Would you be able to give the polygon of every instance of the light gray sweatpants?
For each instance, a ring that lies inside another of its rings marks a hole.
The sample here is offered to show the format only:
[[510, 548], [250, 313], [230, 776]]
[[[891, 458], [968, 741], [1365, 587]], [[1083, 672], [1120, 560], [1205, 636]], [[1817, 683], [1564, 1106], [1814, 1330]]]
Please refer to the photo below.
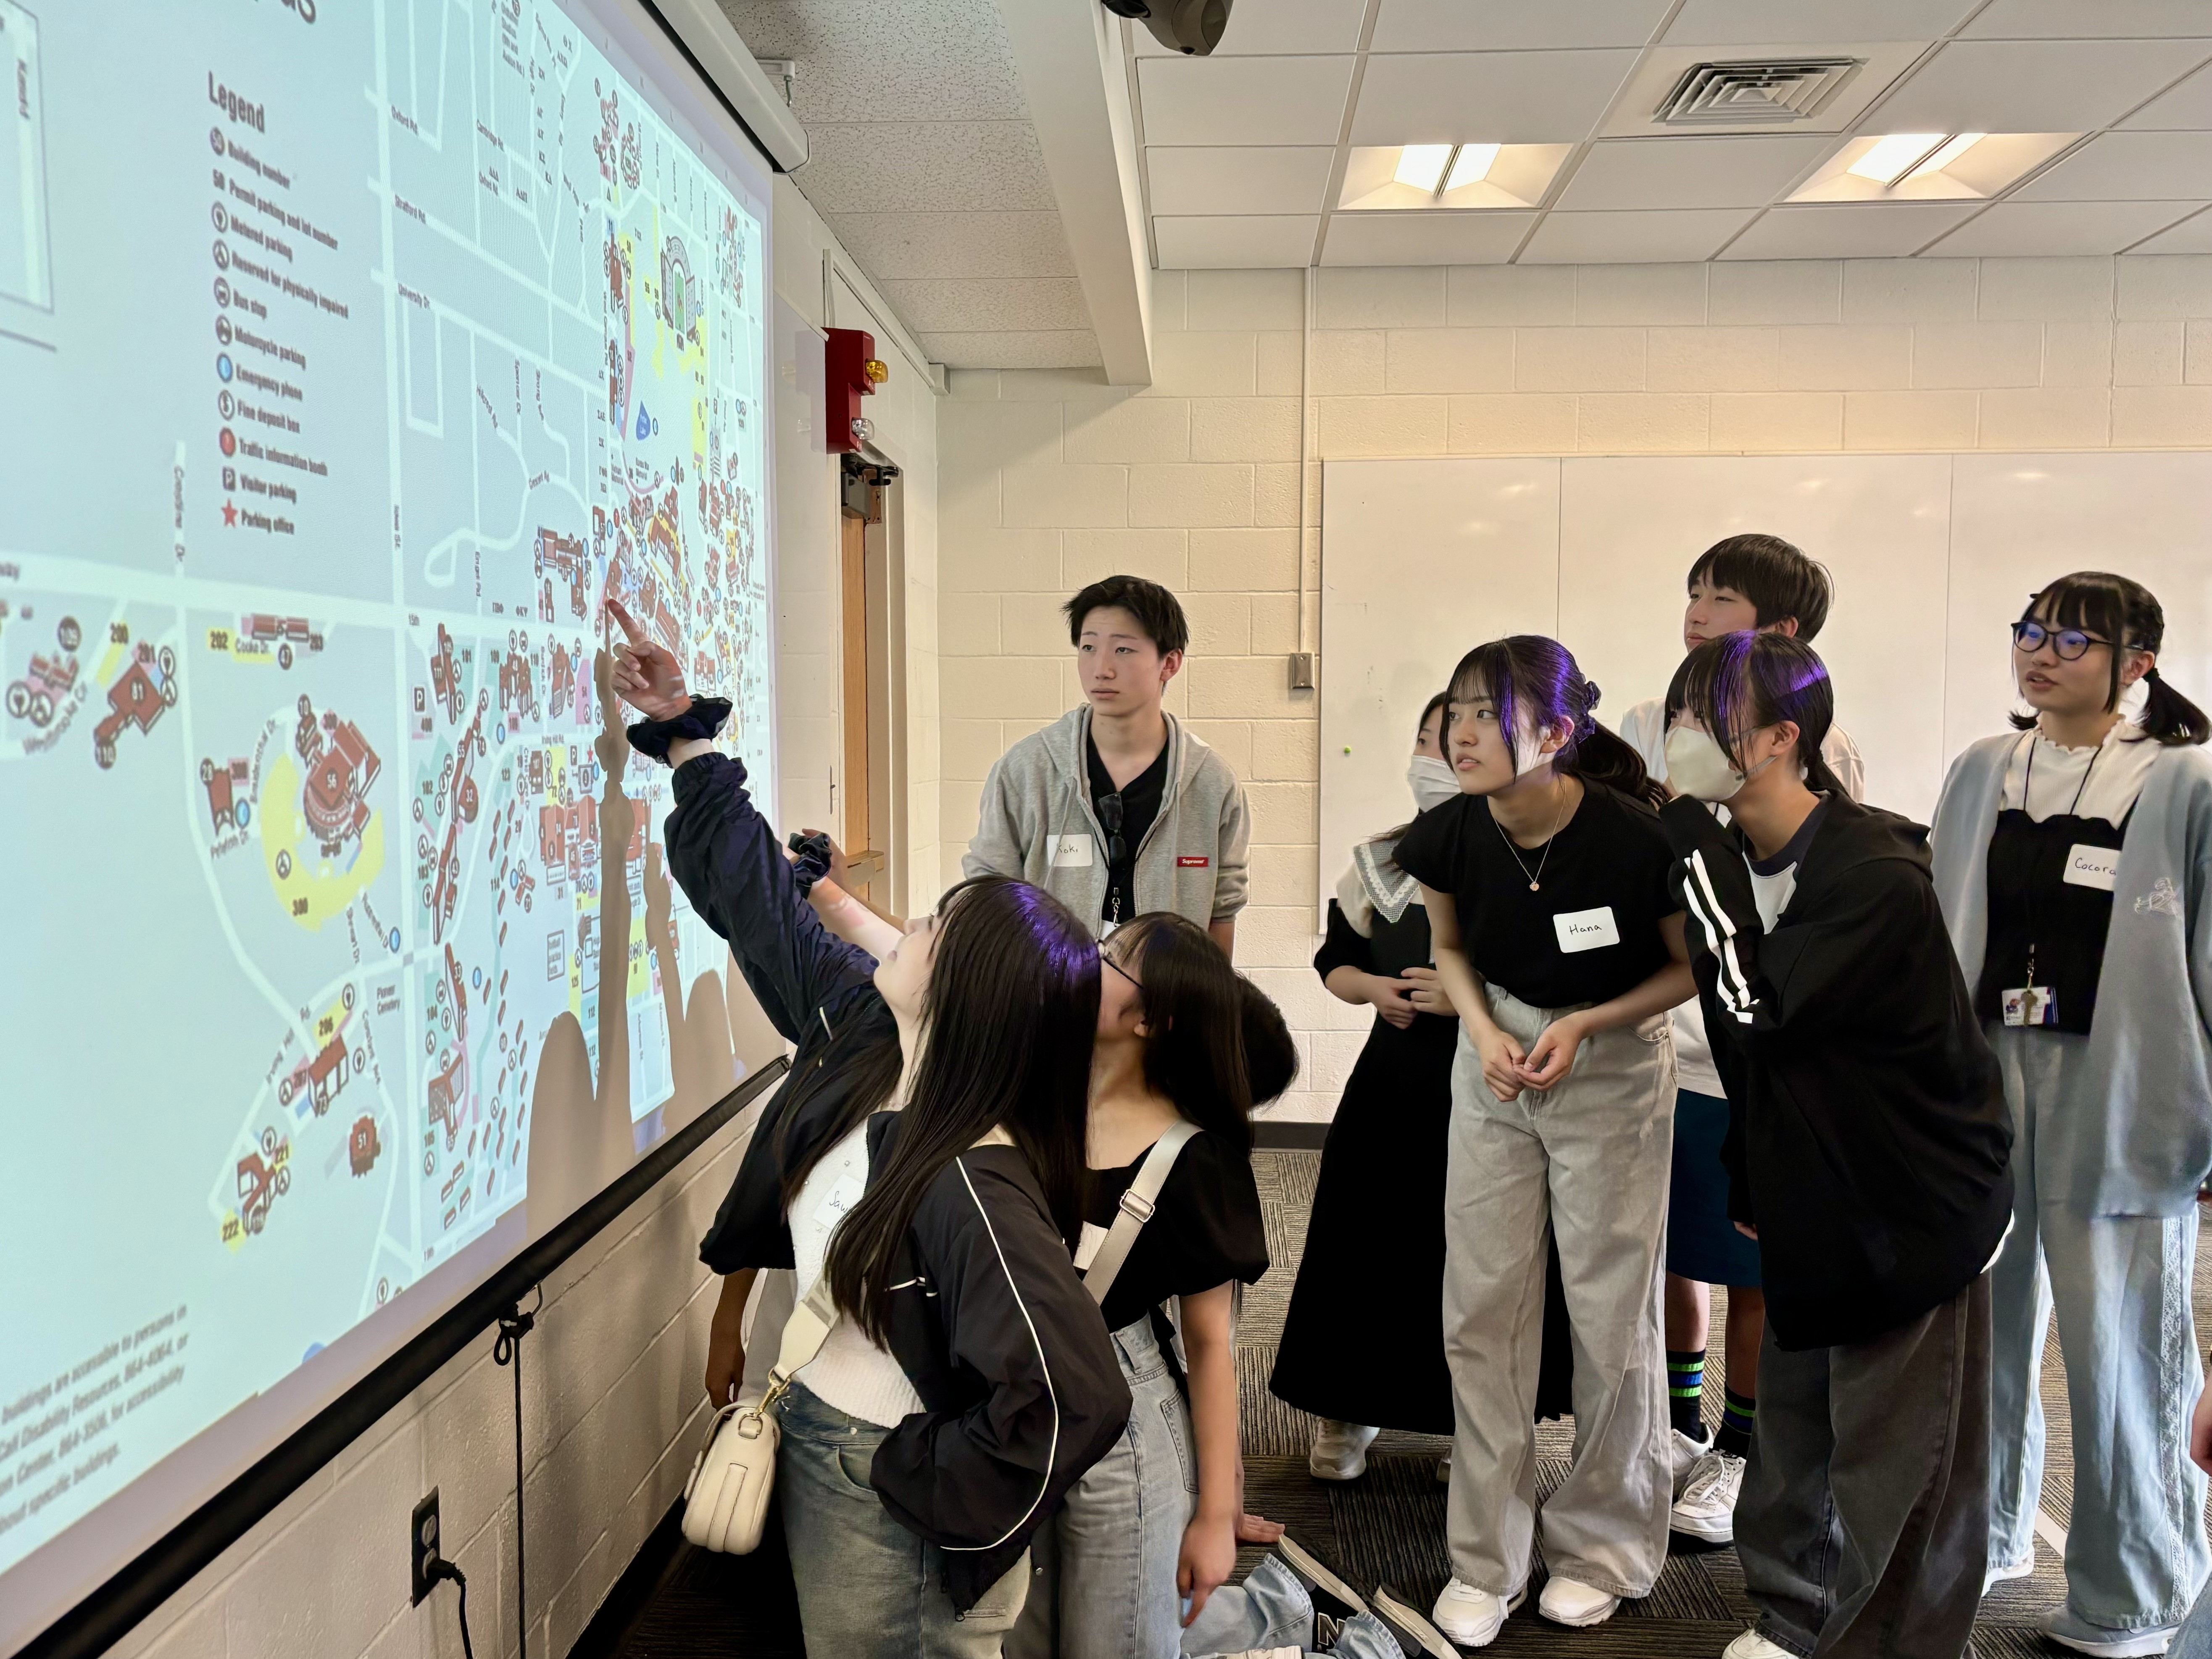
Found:
[[[1574, 1463], [1541, 1512], [1548, 1571], [1622, 1597], [1647, 1595], [1665, 1560], [1672, 1494], [1660, 1304], [1665, 1218], [1669, 1186], [1675, 1070], [1668, 1023], [1664, 1014], [1587, 1040], [1567, 1078], [1550, 1091], [1499, 1103], [1483, 1079], [1479, 1054], [1463, 1033], [1454, 1062], [1447, 1176], [1443, 1336], [1456, 1417], [1448, 1507], [1448, 1540], [1455, 1578], [1497, 1595], [1517, 1594], [1528, 1579], [1535, 1516], [1534, 1402], [1540, 1354], [1547, 1225], [1558, 1240], [1573, 1344]], [[1526, 1047], [1562, 1010], [1537, 1010], [1490, 986], [1492, 1018]]]

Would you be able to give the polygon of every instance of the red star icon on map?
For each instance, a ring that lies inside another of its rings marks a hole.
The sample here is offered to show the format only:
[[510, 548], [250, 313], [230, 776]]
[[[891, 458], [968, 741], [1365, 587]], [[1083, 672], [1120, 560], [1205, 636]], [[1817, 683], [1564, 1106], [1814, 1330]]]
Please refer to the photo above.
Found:
[[234, 526], [237, 521], [237, 510], [233, 503], [226, 501], [222, 509], [224, 523], [227, 526]]

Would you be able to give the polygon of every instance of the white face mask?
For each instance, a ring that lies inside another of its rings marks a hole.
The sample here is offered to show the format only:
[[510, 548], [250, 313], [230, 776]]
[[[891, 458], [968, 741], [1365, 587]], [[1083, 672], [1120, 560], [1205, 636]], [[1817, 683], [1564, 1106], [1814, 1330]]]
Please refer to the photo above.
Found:
[[1433, 757], [1417, 755], [1411, 758], [1406, 778], [1418, 810], [1424, 812], [1462, 793], [1456, 775], [1449, 763]]
[[1669, 782], [1679, 793], [1708, 803], [1723, 803], [1736, 795], [1752, 777], [1765, 770], [1778, 757], [1771, 757], [1746, 773], [1737, 773], [1717, 740], [1706, 732], [1678, 726], [1668, 731], [1664, 749]]

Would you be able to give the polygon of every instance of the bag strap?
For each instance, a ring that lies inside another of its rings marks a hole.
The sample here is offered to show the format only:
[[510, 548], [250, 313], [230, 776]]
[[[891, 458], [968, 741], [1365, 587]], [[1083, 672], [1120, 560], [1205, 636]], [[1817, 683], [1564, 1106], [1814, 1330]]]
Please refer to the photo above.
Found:
[[1189, 1120], [1179, 1119], [1155, 1143], [1120, 1202], [1118, 1214], [1085, 1274], [1085, 1285], [1102, 1308], [1140, 1231], [1153, 1212], [1158, 1199], [1182, 1148], [1200, 1130]]
[[826, 1267], [805, 1297], [795, 1305], [782, 1332], [777, 1361], [771, 1370], [769, 1388], [756, 1409], [765, 1414], [789, 1389], [795, 1375], [817, 1356], [839, 1316], [830, 1291]]

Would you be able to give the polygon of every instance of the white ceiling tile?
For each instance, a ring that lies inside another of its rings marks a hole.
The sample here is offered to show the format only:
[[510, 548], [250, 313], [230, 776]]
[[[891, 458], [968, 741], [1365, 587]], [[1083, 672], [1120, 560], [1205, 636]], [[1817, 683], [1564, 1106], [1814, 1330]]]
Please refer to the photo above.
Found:
[[1543, 49], [1643, 46], [1668, 12], [1669, 0], [1382, 0], [1370, 49], [1378, 52]]
[[1308, 263], [1319, 225], [1318, 214], [1301, 216], [1156, 216], [1153, 223], [1158, 264], [1163, 270], [1188, 269], [1303, 267]]
[[2212, 34], [2212, 9], [2202, 0], [1995, 0], [1961, 32], [1965, 37], [1994, 39], [2163, 37]]
[[1945, 46], [1895, 92], [1874, 118], [1882, 131], [2083, 131], [2107, 125], [2168, 82], [2183, 69], [2212, 54], [2212, 41], [2081, 40], [2060, 41], [1955, 41]]
[[2212, 254], [2212, 210], [2200, 213], [2171, 228], [2130, 251], [2138, 254]]
[[1931, 204], [1856, 204], [1783, 207], [1769, 210], [1719, 256], [1725, 259], [1815, 259], [1897, 257], [1909, 254], [1959, 223], [1975, 210], [1971, 205]]
[[1849, 58], [1862, 65], [1811, 117], [1789, 121], [1750, 121], [1718, 127], [1699, 125], [1697, 134], [1840, 132], [1849, 126], [1923, 54], [1924, 44], [1832, 35], [1811, 43], [1772, 40], [1729, 44], [1723, 46], [1669, 44], [1645, 50], [1603, 125], [1599, 137], [1667, 136], [1684, 130], [1660, 125], [1653, 116], [1687, 71], [1705, 63], [1799, 56]]
[[965, 0], [902, 0], [895, 7], [871, 0], [723, 0], [721, 10], [757, 58], [795, 59], [799, 66], [792, 87], [793, 111], [801, 123], [933, 120], [1028, 119], [1028, 112], [1005, 26], [995, 7], [965, 3]]
[[980, 331], [1000, 328], [1018, 331], [1085, 331], [1092, 325], [1079, 280], [1066, 279], [887, 279], [878, 282], [878, 289], [912, 330], [917, 332]]
[[810, 158], [793, 177], [814, 207], [823, 214], [906, 210], [1056, 210], [1058, 205], [1033, 127], [1026, 121], [940, 121], [817, 124], [809, 128]]
[[1930, 40], [1942, 37], [1972, 9], [1972, 0], [1688, 0], [1664, 35], [1667, 44], [1720, 46], [1823, 43], [1839, 40], [1871, 41]]
[[2212, 193], [2212, 132], [2112, 132], [2095, 137], [2008, 198], [2021, 201], [2086, 202], [2183, 199]]
[[2110, 254], [2126, 247], [2177, 222], [2204, 204], [2202, 201], [2000, 203], [1945, 238], [1930, 252], [1941, 257], [2021, 257]]
[[2163, 94], [2122, 125], [2129, 130], [2212, 130], [2212, 65], [2207, 65]]
[[1146, 142], [1159, 146], [1334, 144], [1339, 136], [1353, 59], [1347, 56], [1274, 58], [1152, 58], [1138, 65]]
[[1833, 138], [1818, 134], [1787, 137], [1681, 137], [1604, 141], [1592, 146], [1558, 203], [1567, 210], [1698, 209], [1765, 206], [1834, 146]]
[[[1215, 57], [1265, 54], [1302, 54], [1352, 52], [1356, 48], [1364, 11], [1364, 0], [1239, 0], [1214, 53]], [[1157, 42], [1142, 22], [1132, 27], [1131, 39], [1139, 56], [1176, 56]], [[880, 0], [867, 0], [872, 8], [880, 9]], [[900, 0], [901, 7], [913, 0]]]
[[1152, 212], [1156, 215], [1262, 215], [1317, 212], [1321, 208], [1334, 152], [1328, 147], [1224, 147], [1166, 148], [1155, 146], [1146, 150]]
[[1536, 215], [1529, 212], [1456, 213], [1431, 211], [1413, 213], [1340, 214], [1332, 216], [1321, 262], [1328, 266], [1501, 264], [1511, 257]]
[[1576, 142], [1589, 135], [1638, 57], [1633, 50], [1376, 55], [1368, 60], [1351, 139], [1355, 145], [1462, 142], [1523, 143]]
[[1012, 369], [1096, 368], [1103, 362], [1095, 333], [1087, 330], [1077, 331], [1034, 331], [924, 332], [916, 338], [929, 359], [953, 368]]
[[1040, 210], [1025, 211], [884, 212], [827, 215], [824, 218], [842, 245], [873, 279], [1009, 276], [1072, 277], [1077, 274], [1057, 210]]
[[1751, 216], [1742, 208], [1682, 211], [1552, 212], [1547, 216], [1519, 258], [1522, 264], [1627, 263], [1662, 263], [1708, 260]]

